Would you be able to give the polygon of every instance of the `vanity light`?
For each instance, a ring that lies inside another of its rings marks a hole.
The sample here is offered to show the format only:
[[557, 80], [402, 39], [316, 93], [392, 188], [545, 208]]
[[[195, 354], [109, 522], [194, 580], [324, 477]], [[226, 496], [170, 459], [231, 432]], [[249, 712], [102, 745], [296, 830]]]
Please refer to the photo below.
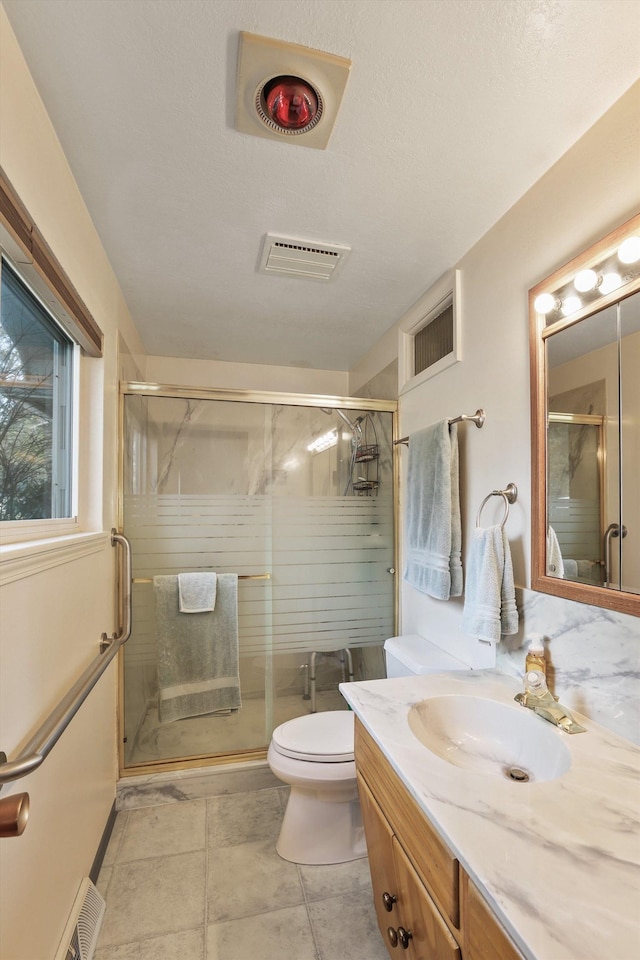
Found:
[[567, 296], [562, 304], [561, 311], [564, 316], [568, 316], [573, 313], [577, 312], [582, 307], [582, 301], [577, 296]]
[[622, 284], [622, 278], [618, 273], [612, 272], [604, 274], [599, 285], [599, 290], [602, 295], [607, 294], [619, 288]]
[[598, 286], [600, 278], [596, 271], [591, 269], [584, 269], [577, 274], [574, 281], [574, 288], [580, 292], [588, 292], [593, 290]]
[[618, 249], [618, 258], [622, 263], [631, 264], [640, 260], [640, 236], [631, 236], [624, 240]]
[[559, 303], [550, 293], [543, 293], [536, 298], [534, 304], [534, 308], [537, 313], [546, 314], [558, 307]]

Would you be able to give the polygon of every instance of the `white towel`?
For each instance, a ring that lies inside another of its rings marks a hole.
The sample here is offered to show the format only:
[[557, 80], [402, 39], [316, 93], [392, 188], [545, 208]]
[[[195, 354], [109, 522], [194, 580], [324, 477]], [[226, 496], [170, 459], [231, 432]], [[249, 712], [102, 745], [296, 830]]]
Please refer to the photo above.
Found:
[[217, 582], [217, 574], [208, 572], [198, 572], [194, 573], [183, 573], [178, 575], [179, 603], [180, 612], [186, 614], [193, 614], [213, 611], [215, 607]]
[[554, 529], [549, 525], [547, 534], [546, 557], [546, 566], [548, 575], [558, 578], [564, 578], [564, 567], [563, 560], [558, 539]]
[[405, 523], [407, 546], [404, 580], [419, 591], [441, 600], [462, 595], [461, 534], [457, 427], [443, 420], [410, 436], [407, 482]]
[[463, 614], [463, 630], [481, 640], [497, 642], [503, 634], [515, 634], [518, 629], [518, 613], [515, 601], [515, 588], [509, 543], [502, 525], [485, 528], [475, 528], [467, 571], [465, 598]]
[[564, 574], [565, 578], [571, 579], [575, 579], [578, 575], [578, 561], [574, 559], [568, 559], [563, 559]]

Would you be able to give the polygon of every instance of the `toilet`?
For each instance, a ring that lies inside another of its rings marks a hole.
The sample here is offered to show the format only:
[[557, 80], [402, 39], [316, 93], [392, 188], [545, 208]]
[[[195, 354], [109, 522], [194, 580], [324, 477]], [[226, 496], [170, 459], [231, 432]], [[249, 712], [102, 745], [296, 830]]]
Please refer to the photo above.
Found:
[[[345, 862], [365, 857], [367, 852], [358, 796], [354, 755], [354, 715], [349, 709], [310, 714], [295, 718], [282, 724], [274, 730], [266, 759], [273, 773], [291, 788], [276, 849], [282, 859], [301, 864], [328, 864]], [[384, 644], [387, 676], [394, 677], [470, 669], [465, 665], [423, 638], [415, 635], [389, 638]]]

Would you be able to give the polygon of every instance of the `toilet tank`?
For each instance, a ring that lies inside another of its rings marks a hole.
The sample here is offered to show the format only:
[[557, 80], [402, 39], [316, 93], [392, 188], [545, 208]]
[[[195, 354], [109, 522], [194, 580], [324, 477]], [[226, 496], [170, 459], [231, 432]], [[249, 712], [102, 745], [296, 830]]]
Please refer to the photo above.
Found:
[[469, 670], [469, 666], [463, 663], [419, 635], [406, 635], [387, 639], [384, 644], [387, 678], [460, 670]]

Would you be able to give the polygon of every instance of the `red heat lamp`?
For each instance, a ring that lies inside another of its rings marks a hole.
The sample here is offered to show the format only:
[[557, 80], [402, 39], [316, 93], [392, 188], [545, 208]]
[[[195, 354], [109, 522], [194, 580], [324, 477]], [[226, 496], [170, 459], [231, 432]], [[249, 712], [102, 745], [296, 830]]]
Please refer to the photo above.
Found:
[[317, 124], [322, 113], [321, 103], [318, 95], [310, 84], [298, 77], [292, 76], [278, 76], [267, 82], [262, 89], [260, 98], [265, 120], [276, 129], [283, 132], [298, 133], [311, 129]]

